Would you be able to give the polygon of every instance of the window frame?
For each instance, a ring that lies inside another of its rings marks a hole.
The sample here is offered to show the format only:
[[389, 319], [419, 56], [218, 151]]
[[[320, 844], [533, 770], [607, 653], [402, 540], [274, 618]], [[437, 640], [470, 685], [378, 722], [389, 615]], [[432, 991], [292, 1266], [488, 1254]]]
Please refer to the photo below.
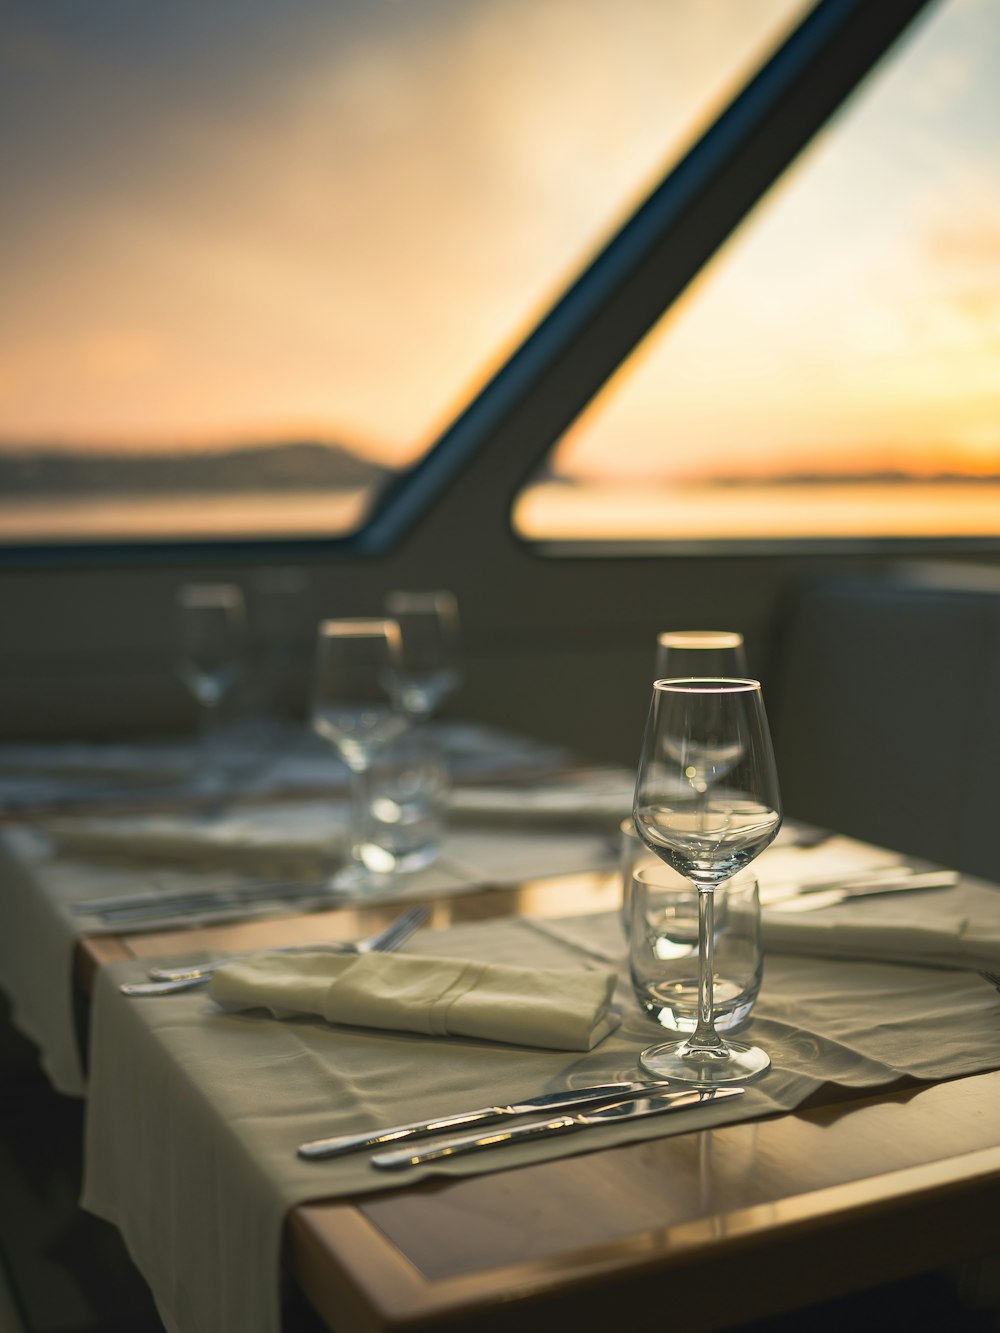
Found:
[[[451, 422], [416, 463], [387, 480], [357, 531], [329, 537], [36, 544], [0, 545], [0, 565], [26, 567], [176, 564], [208, 561], [246, 563], [329, 556], [376, 557], [393, 551], [419, 526], [430, 521], [442, 498], [470, 471], [503, 454], [501, 474], [523, 485], [548, 451], [773, 184], [915, 20], [942, 0], [820, 0], [675, 166], [661, 180], [480, 391]], [[1000, 550], [1000, 538], [985, 538], [757, 539], [734, 542], [543, 542], [514, 539], [544, 555], [765, 554], [799, 551]]]

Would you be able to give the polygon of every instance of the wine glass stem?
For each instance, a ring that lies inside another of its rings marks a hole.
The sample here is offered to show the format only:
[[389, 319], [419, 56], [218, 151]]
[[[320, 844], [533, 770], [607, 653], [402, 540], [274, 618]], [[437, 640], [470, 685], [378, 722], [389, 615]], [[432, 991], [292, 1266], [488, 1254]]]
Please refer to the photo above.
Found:
[[371, 821], [371, 805], [370, 796], [371, 774], [370, 765], [362, 768], [352, 768], [350, 783], [351, 808], [350, 846], [352, 859], [359, 864], [365, 865], [365, 849], [369, 841]]
[[199, 710], [198, 747], [201, 769], [199, 777], [201, 784], [208, 788], [213, 789], [222, 785], [223, 772], [219, 756], [219, 708], [217, 699], [201, 700]]
[[687, 1041], [688, 1047], [724, 1051], [726, 1046], [714, 1028], [714, 888], [698, 885], [699, 936], [699, 992], [697, 1028]]

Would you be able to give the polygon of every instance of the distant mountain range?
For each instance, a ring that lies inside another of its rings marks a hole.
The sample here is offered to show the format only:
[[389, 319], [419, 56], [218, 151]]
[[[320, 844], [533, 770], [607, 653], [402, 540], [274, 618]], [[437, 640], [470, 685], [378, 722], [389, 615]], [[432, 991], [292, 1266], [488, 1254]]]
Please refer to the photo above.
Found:
[[751, 476], [737, 474], [700, 478], [696, 484], [709, 484], [722, 487], [798, 486], [911, 484], [932, 486], [944, 483], [972, 483], [995, 484], [1000, 481], [1000, 473], [987, 474], [969, 473], [945, 470], [929, 474], [915, 474], [894, 468], [866, 471], [774, 473], [765, 475]]
[[[340, 445], [306, 440], [216, 450], [137, 453], [82, 451], [54, 445], [42, 447], [0, 442], [0, 500], [26, 497], [101, 495], [187, 495], [327, 491], [353, 491], [380, 487], [392, 472]], [[960, 482], [1000, 484], [1000, 474], [970, 475], [944, 471], [928, 477], [887, 469], [838, 473], [790, 472], [761, 476], [725, 475], [662, 479], [646, 478], [643, 486], [662, 485], [674, 490], [709, 485], [725, 488], [900, 484], [927, 485]], [[586, 479], [553, 471], [548, 460], [538, 470], [534, 480], [570, 486], [587, 485]]]
[[84, 453], [52, 446], [44, 449], [0, 444], [0, 497], [96, 492], [105, 494], [226, 493], [269, 491], [356, 490], [377, 484], [389, 476], [387, 470], [338, 445], [301, 441], [215, 451], [136, 454], [116, 453]]

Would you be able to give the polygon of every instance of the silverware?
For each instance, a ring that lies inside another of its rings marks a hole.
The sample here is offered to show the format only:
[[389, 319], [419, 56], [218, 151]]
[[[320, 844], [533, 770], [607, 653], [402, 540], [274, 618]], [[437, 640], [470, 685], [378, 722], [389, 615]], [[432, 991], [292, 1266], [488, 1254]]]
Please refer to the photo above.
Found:
[[[409, 910], [380, 931], [364, 939], [339, 946], [301, 946], [264, 952], [289, 953], [308, 951], [322, 951], [337, 954], [360, 954], [372, 952], [389, 952], [397, 948], [427, 919], [429, 909], [419, 906]], [[245, 958], [252, 955], [239, 955], [216, 960], [200, 967], [190, 968], [170, 978], [137, 983], [122, 983], [119, 988], [122, 994], [132, 997], [160, 996], [201, 988], [208, 984], [216, 968], [239, 958]]]
[[382, 1169], [399, 1169], [478, 1150], [500, 1146], [523, 1139], [538, 1138], [611, 1123], [615, 1123], [677, 1111], [744, 1094], [745, 1088], [725, 1086], [711, 1089], [691, 1089], [658, 1094], [615, 1103], [593, 1110], [493, 1131], [480, 1135], [462, 1136], [420, 1149], [405, 1149], [376, 1154], [371, 1159], [372, 1166]]
[[489, 1106], [428, 1120], [398, 1125], [384, 1129], [345, 1134], [310, 1141], [299, 1145], [298, 1156], [312, 1160], [321, 1160], [407, 1139], [485, 1123], [495, 1122], [511, 1116], [610, 1101], [647, 1094], [657, 1086], [647, 1081], [638, 1082], [616, 1082], [537, 1096], [505, 1105]]
[[278, 882], [273, 883], [235, 883], [224, 888], [156, 891], [148, 890], [134, 894], [79, 900], [72, 905], [77, 914], [98, 915], [113, 925], [192, 914], [259, 902], [321, 900], [329, 895], [323, 883]]
[[864, 879], [859, 878], [801, 885], [783, 897], [766, 895], [761, 899], [764, 909], [775, 908], [783, 912], [804, 912], [836, 905], [853, 898], [875, 896], [891, 893], [924, 890], [953, 886], [958, 883], [959, 875], [955, 871], [942, 870], [936, 871], [889, 874], [884, 873]]
[[989, 982], [1000, 993], [1000, 973], [984, 970], [979, 970], [978, 975]]
[[[409, 909], [375, 934], [357, 941], [325, 946], [307, 945], [297, 945], [266, 951], [270, 953], [291, 953], [314, 950], [318, 947], [337, 953], [365, 953], [375, 951], [387, 951], [404, 941], [414, 930], [425, 922], [429, 915], [429, 910], [421, 904]], [[149, 969], [149, 979], [166, 981], [209, 977], [218, 968], [228, 963], [246, 958], [249, 954], [244, 953], [208, 960], [200, 963], [175, 966], [154, 966]]]

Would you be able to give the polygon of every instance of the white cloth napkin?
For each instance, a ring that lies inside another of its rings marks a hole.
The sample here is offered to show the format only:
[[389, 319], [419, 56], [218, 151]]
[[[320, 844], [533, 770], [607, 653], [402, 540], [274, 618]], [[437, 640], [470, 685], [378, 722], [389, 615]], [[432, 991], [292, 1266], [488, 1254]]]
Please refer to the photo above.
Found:
[[616, 828], [622, 819], [631, 812], [635, 781], [634, 772], [614, 768], [585, 769], [543, 782], [456, 786], [450, 796], [451, 816], [467, 821], [576, 826], [600, 824]]
[[45, 829], [64, 855], [114, 862], [233, 866], [294, 874], [321, 873], [342, 845], [347, 822], [346, 807], [328, 800], [292, 804], [242, 807], [230, 813], [212, 817], [186, 812], [57, 818], [46, 822]]
[[952, 888], [852, 899], [839, 905], [805, 913], [782, 913], [779, 907], [763, 909], [764, 945], [769, 952], [797, 953], [825, 957], [851, 958], [973, 970], [1000, 967], [1000, 887], [965, 879]]
[[758, 881], [762, 906], [805, 886], [829, 882], [906, 865], [906, 860], [900, 853], [876, 847], [842, 835], [833, 835], [816, 846], [785, 845], [780, 839], [763, 853], [751, 866]]
[[461, 1036], [557, 1050], [591, 1050], [621, 1022], [610, 1006], [617, 979], [613, 972], [540, 970], [470, 960], [388, 955], [337, 956], [322, 952], [291, 955], [269, 954], [226, 965], [215, 973], [210, 988], [211, 997], [226, 1010], [264, 1008], [279, 1018], [313, 1013], [332, 1023], [443, 1036]]

